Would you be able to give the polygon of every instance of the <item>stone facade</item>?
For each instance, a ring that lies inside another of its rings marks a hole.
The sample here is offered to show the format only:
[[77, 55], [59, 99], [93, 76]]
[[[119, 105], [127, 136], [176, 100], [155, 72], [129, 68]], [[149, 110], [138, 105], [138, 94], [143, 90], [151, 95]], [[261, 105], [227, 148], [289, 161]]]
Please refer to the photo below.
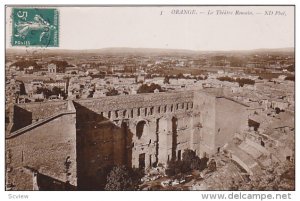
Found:
[[[29, 164], [40, 171], [38, 164], [42, 165], [47, 158], [53, 159], [57, 156], [55, 161], [50, 160], [52, 164], [57, 164], [67, 156], [72, 165], [76, 164], [69, 174], [76, 176], [77, 181], [72, 183], [80, 189], [92, 189], [102, 185], [103, 177], [107, 168], [116, 165], [125, 165], [138, 168], [145, 168], [159, 164], [166, 165], [169, 160], [180, 160], [185, 149], [193, 149], [199, 156], [216, 154], [219, 149], [232, 139], [234, 134], [247, 125], [247, 106], [215, 93], [210, 93], [202, 91], [186, 91], [181, 92], [105, 97], [97, 99], [84, 99], [67, 102], [77, 113], [63, 115], [24, 133], [7, 139], [7, 147], [12, 155], [18, 155], [21, 146], [26, 147], [30, 144], [42, 147], [33, 147], [38, 152], [30, 152], [31, 156], [35, 162]], [[59, 149], [58, 145], [67, 146], [64, 150]], [[62, 175], [54, 178], [64, 181]], [[43, 137], [43, 141], [36, 140], [39, 136]], [[20, 168], [25, 163], [16, 165]], [[62, 162], [58, 169], [63, 169]], [[47, 142], [47, 146], [43, 146], [43, 142]], [[62, 155], [56, 155], [62, 150]], [[51, 172], [51, 168], [47, 171]]]

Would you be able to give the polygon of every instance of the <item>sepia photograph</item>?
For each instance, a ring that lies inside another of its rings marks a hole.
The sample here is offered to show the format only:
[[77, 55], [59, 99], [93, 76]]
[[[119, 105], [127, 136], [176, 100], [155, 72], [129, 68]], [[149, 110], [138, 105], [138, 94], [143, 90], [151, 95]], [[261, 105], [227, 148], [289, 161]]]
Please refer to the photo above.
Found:
[[5, 191], [280, 191], [295, 191], [295, 5], [92, 5], [5, 5], [5, 65], [3, 71], [5, 80]]

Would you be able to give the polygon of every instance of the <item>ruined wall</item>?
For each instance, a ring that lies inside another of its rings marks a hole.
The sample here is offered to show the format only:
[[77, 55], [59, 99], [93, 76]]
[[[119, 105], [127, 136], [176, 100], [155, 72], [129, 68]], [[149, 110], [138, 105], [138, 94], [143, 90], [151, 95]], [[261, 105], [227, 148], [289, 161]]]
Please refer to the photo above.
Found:
[[194, 100], [195, 110], [193, 122], [194, 129], [193, 130], [193, 148], [200, 157], [208, 156], [214, 153], [215, 134], [215, 130], [216, 108], [216, 101], [215, 96], [205, 93], [195, 92], [194, 96]]
[[[176, 92], [160, 93], [156, 94], [152, 93], [146, 94], [141, 94], [122, 96], [111, 96], [94, 99], [86, 99], [76, 100], [76, 102], [83, 106], [88, 108], [97, 113], [113, 111], [124, 110], [128, 110], [135, 108], [144, 108], [156, 106], [161, 106], [161, 112], [163, 112], [165, 106], [170, 105], [174, 103], [182, 103], [191, 102], [193, 99], [193, 91], [185, 91], [183, 92]], [[113, 117], [114, 113], [112, 113], [112, 118], [117, 120], [117, 117]], [[147, 110], [146, 112], [151, 113], [151, 110]], [[127, 115], [132, 115], [128, 111]]]
[[56, 113], [67, 110], [67, 101], [53, 101], [51, 102], [47, 102], [27, 103], [14, 105], [16, 106], [14, 107], [18, 109], [14, 112], [16, 117], [17, 116], [22, 115], [26, 113], [26, 122], [31, 116], [32, 121], [30, 122], [35, 122], [35, 121], [43, 119], [48, 117]]
[[33, 182], [29, 179], [24, 179], [23, 168], [27, 166], [43, 174], [63, 182], [69, 182], [72, 186], [77, 186], [76, 163], [76, 131], [75, 126], [76, 120], [76, 116], [75, 112], [59, 116], [38, 126], [28, 130], [23, 133], [19, 133], [14, 136], [14, 132], [10, 137], [6, 139], [6, 157], [7, 183], [13, 185], [16, 190], [33, 190], [28, 188], [33, 185], [25, 182]]
[[78, 189], [87, 189], [94, 190], [90, 187], [97, 189], [103, 187], [106, 175], [111, 167], [114, 165], [126, 164], [126, 146], [130, 146], [126, 144], [126, 130], [125, 126], [121, 127], [117, 122], [111, 121], [99, 114], [77, 103], [74, 103], [77, 115], [76, 116], [77, 122], [76, 126], [77, 132], [77, 156], [78, 178]]
[[96, 99], [77, 100], [74, 104], [77, 112], [77, 133], [78, 139], [77, 143], [78, 163], [78, 182], [82, 189], [91, 184], [101, 186], [102, 173], [106, 172], [105, 168], [115, 165], [124, 164], [133, 167], [148, 167], [158, 163], [166, 164], [173, 157], [178, 157], [178, 150], [181, 158], [184, 149], [190, 148], [190, 135], [186, 133], [191, 131], [193, 105], [191, 92], [184, 92], [182, 93], [174, 93], [148, 94], [123, 96], [107, 97]]
[[247, 128], [247, 106], [245, 105], [226, 98], [220, 97], [216, 99], [216, 122], [215, 120], [216, 126], [215, 146], [214, 148], [216, 152], [218, 148], [218, 147], [222, 147], [233, 139], [235, 133]]
[[[77, 185], [79, 190], [97, 190], [104, 187], [106, 175], [112, 166], [121, 164], [133, 167], [146, 168], [160, 163], [165, 164], [171, 160], [180, 160], [185, 149], [193, 149], [200, 157], [216, 153], [219, 146], [223, 146], [227, 141], [231, 140], [233, 135], [242, 125], [244, 106], [228, 99], [217, 97], [209, 92], [197, 91], [186, 91], [182, 92], [151, 94], [142, 94], [123, 96], [104, 97], [97, 99], [86, 99], [76, 100], [73, 105], [71, 101], [67, 102], [57, 102], [43, 103], [40, 108], [39, 103], [17, 105], [29, 116], [23, 115], [15, 117], [26, 117], [33, 119], [45, 118], [58, 112], [66, 110], [75, 110], [72, 114], [66, 114], [50, 120], [13, 138], [7, 140], [7, 146], [9, 150], [9, 166], [13, 167], [12, 171], [16, 171], [20, 167], [27, 165], [38, 170], [43, 174], [62, 181], [69, 180], [72, 185]], [[70, 170], [71, 175], [67, 175], [65, 164], [68, 156], [71, 163]], [[9, 179], [12, 183], [16, 181], [16, 177]], [[247, 123], [247, 117], [244, 122]]]

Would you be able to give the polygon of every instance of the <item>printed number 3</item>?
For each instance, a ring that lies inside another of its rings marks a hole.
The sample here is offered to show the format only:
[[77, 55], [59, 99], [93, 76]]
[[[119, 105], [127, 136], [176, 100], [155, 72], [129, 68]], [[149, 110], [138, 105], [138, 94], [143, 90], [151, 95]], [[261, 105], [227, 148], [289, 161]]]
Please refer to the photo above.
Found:
[[18, 10], [17, 15], [19, 18], [23, 18], [25, 20], [27, 17], [27, 11], [19, 11]]

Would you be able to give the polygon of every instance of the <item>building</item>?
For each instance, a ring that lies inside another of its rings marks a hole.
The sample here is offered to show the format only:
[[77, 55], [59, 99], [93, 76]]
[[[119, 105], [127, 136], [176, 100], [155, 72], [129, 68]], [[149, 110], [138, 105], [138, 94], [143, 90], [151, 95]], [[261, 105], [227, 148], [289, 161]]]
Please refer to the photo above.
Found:
[[52, 74], [56, 74], [57, 70], [57, 66], [54, 64], [52, 63], [48, 65], [48, 73]]
[[[43, 175], [77, 189], [93, 190], [97, 186], [103, 185], [101, 181], [107, 168], [116, 165], [125, 165], [137, 168], [145, 168], [161, 164], [165, 166], [170, 160], [180, 160], [185, 149], [194, 150], [199, 157], [209, 157], [216, 153], [224, 146], [233, 139], [235, 133], [240, 131], [247, 127], [247, 105], [240, 103], [216, 93], [201, 91], [183, 91], [179, 92], [152, 94], [140, 94], [124, 96], [116, 96], [53, 102], [41, 104], [36, 103], [15, 105], [12, 120], [14, 125], [6, 137], [7, 159], [7, 185], [13, 190], [33, 190], [32, 185], [24, 185], [30, 180], [20, 179], [29, 177], [24, 173], [24, 168], [32, 168], [36, 174]], [[33, 189], [39, 189], [39, 182]], [[48, 190], [52, 189], [52, 182]]]

